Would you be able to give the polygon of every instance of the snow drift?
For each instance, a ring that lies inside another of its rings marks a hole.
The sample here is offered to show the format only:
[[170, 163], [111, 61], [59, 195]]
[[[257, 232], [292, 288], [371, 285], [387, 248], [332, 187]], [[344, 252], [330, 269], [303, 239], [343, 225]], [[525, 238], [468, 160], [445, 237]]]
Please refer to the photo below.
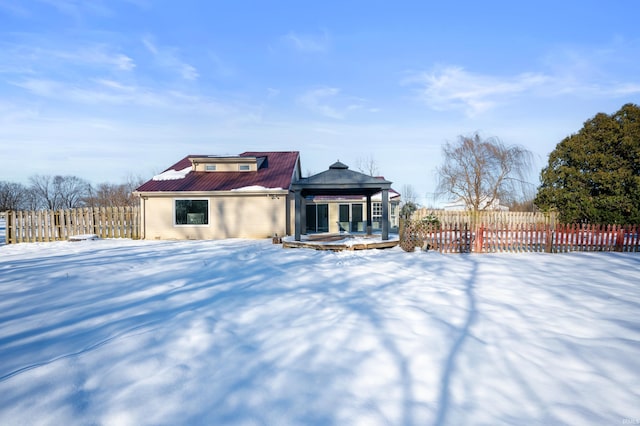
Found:
[[285, 250], [269, 241], [168, 242], [104, 240], [96, 241], [26, 244], [0, 247], [0, 424], [235, 424], [387, 425], [392, 424], [613, 424], [640, 419], [640, 321], [640, 256], [614, 253], [487, 255], [444, 255], [395, 249], [337, 253], [299, 249]]

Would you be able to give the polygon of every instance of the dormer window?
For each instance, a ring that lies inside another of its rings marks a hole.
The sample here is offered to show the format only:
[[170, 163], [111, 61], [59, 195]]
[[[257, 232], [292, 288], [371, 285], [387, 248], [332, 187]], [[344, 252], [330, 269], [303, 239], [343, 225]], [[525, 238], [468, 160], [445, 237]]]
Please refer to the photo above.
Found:
[[256, 171], [265, 165], [266, 157], [262, 157], [258, 158], [253, 156], [194, 156], [189, 158], [192, 164], [192, 170], [196, 172], [249, 172]]

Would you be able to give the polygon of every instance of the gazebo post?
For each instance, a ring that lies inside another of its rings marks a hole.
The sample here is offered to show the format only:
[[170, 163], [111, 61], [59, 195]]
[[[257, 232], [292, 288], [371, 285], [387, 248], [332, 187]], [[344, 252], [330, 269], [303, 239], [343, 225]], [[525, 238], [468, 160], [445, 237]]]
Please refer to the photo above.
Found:
[[383, 188], [382, 193], [382, 237], [381, 235], [382, 240], [389, 240], [389, 209], [388, 190]]
[[369, 193], [366, 197], [366, 213], [367, 217], [366, 234], [371, 236], [372, 232], [372, 203], [371, 196]]
[[300, 213], [301, 221], [301, 234], [303, 235], [307, 235], [307, 215], [306, 217], [307, 204], [306, 197], [305, 197], [301, 195], [301, 209]]
[[295, 241], [301, 241], [301, 223], [302, 219], [301, 214], [301, 206], [302, 202], [301, 197], [301, 191], [297, 190], [299, 191], [295, 191], [295, 197], [294, 195], [295, 203]]

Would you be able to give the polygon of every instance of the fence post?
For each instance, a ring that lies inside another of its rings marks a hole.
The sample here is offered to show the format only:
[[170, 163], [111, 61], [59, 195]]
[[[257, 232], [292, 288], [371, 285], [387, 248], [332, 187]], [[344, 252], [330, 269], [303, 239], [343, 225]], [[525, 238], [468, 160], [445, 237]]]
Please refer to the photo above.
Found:
[[552, 253], [553, 243], [553, 233], [551, 224], [546, 226], [545, 245], [545, 252], [548, 253]]
[[9, 244], [15, 243], [15, 212], [13, 211], [8, 211], [5, 216], [6, 216], [7, 223], [6, 238], [6, 243]]
[[483, 251], [483, 246], [484, 226], [480, 224], [477, 229], [476, 235], [475, 248], [475, 252], [480, 253], [484, 252]]
[[133, 237], [132, 238], [136, 239], [140, 239], [141, 231], [141, 211], [140, 206], [134, 206], [134, 219], [135, 233]]
[[623, 226], [620, 226], [617, 232], [616, 236], [615, 251], [618, 252], [623, 252], [624, 250], [624, 244], [625, 230]]
[[120, 222], [120, 231], [119, 238], [126, 238], [126, 233], [125, 214], [124, 207], [118, 207], [119, 218]]

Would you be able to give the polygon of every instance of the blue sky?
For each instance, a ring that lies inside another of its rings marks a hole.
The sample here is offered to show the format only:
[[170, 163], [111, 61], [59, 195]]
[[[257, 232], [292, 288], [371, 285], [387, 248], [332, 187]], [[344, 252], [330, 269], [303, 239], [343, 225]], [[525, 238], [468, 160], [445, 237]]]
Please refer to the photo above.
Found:
[[300, 150], [304, 174], [321, 172], [338, 159], [354, 168], [372, 159], [397, 190], [411, 184], [423, 204], [434, 204], [435, 169], [442, 162], [441, 148], [444, 143], [475, 132], [527, 147], [536, 154], [534, 185], [548, 155], [563, 138], [578, 131], [585, 121], [599, 112], [613, 113], [626, 103], [640, 103], [640, 36], [637, 30], [640, 3], [634, 0], [590, 1], [357, 1], [289, 2], [285, 1], [17, 0], [0, 0], [0, 180], [26, 183], [33, 174], [72, 174], [94, 182], [122, 182], [130, 175], [148, 178], [189, 154], [236, 154], [248, 150]]

